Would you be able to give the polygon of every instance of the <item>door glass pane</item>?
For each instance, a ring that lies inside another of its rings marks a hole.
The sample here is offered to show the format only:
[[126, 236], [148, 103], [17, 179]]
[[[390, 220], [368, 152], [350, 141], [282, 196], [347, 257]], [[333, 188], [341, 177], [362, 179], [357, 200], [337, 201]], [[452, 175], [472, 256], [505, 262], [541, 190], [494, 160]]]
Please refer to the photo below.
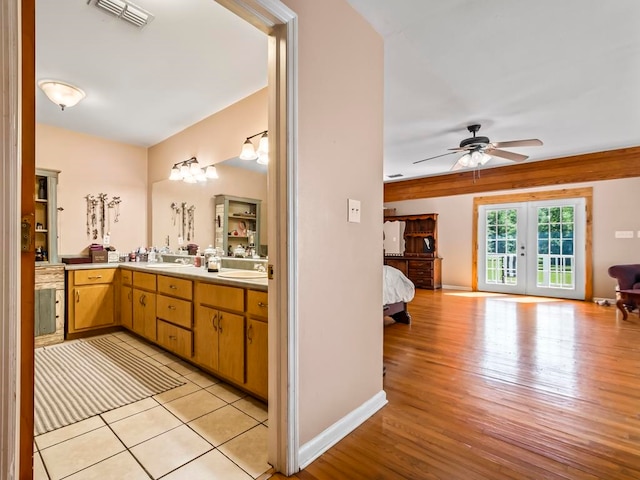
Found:
[[486, 211], [486, 250], [485, 255], [486, 261], [485, 278], [486, 284], [517, 285], [517, 209], [495, 209]]
[[575, 208], [571, 206], [538, 208], [537, 261], [537, 287], [568, 289], [575, 289], [574, 257], [575, 229], [574, 221]]

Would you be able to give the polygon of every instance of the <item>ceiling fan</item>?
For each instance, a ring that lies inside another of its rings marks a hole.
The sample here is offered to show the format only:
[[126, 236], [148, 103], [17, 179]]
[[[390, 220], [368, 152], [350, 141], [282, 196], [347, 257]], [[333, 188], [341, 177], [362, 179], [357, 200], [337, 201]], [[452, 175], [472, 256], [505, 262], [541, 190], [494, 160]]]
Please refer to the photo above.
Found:
[[529, 156], [507, 151], [501, 148], [506, 147], [540, 146], [544, 143], [538, 139], [531, 139], [500, 142], [490, 142], [489, 138], [484, 136], [475, 136], [481, 127], [480, 123], [467, 126], [468, 131], [474, 136], [462, 140], [457, 148], [450, 148], [450, 152], [421, 160], [412, 163], [415, 164], [452, 154], [462, 152], [466, 152], [456, 162], [450, 170], [453, 171], [468, 167], [475, 168], [486, 164], [493, 156], [507, 159], [516, 162], [521, 162], [527, 159]]

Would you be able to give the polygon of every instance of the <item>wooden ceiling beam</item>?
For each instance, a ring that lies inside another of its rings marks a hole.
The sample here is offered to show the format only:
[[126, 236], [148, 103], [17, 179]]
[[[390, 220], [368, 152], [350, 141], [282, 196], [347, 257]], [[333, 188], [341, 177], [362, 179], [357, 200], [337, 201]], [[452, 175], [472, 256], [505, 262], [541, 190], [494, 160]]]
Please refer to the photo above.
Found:
[[384, 203], [390, 202], [503, 190], [528, 188], [633, 177], [640, 176], [640, 146], [558, 158], [554, 159], [479, 170], [474, 174], [474, 170], [466, 170], [444, 175], [384, 183]]

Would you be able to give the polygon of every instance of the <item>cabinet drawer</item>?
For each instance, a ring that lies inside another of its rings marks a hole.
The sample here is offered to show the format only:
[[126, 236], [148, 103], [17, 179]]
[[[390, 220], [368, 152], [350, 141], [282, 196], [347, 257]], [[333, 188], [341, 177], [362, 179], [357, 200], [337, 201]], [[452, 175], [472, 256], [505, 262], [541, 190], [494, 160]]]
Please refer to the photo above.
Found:
[[155, 291], [156, 289], [156, 275], [140, 272], [133, 272], [133, 286], [143, 289]]
[[433, 261], [417, 260], [411, 260], [407, 263], [409, 264], [409, 268], [410, 270], [414, 269], [419, 270], [426, 270], [430, 271], [433, 270]]
[[192, 349], [193, 335], [191, 331], [182, 328], [160, 320], [157, 320], [157, 341], [160, 345], [182, 357], [191, 358], [192, 354]]
[[157, 289], [159, 293], [161, 293], [186, 299], [187, 300], [192, 300], [193, 292], [192, 281], [188, 280], [159, 275], [157, 278]]
[[268, 292], [249, 290], [247, 292], [247, 311], [249, 315], [265, 318], [265, 320], [268, 316]]
[[128, 270], [121, 269], [121, 282], [122, 284], [131, 285], [132, 283], [132, 271]]
[[113, 281], [116, 269], [92, 269], [88, 270], [78, 270], [74, 272], [74, 284], [77, 285], [102, 284], [114, 282]]
[[434, 287], [434, 280], [431, 278], [410, 278], [413, 282], [417, 288], [428, 288], [430, 289]]
[[161, 295], [157, 295], [156, 300], [156, 314], [159, 319], [163, 319], [172, 323], [188, 328], [192, 328], [192, 304], [190, 301], [182, 300]]
[[198, 283], [197, 288], [197, 298], [199, 303], [212, 306], [235, 311], [244, 312], [244, 289], [240, 288], [217, 285], [202, 283]]

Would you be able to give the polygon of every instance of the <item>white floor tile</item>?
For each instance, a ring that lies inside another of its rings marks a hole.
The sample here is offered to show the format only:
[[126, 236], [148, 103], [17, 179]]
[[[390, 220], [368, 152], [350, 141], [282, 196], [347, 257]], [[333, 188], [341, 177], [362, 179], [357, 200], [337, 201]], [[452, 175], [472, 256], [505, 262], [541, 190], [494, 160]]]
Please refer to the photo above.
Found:
[[149, 476], [129, 452], [125, 451], [98, 463], [88, 468], [69, 476], [64, 480], [105, 480], [109, 479], [118, 480], [149, 480]]
[[253, 477], [256, 478], [271, 468], [267, 461], [267, 455], [268, 447], [267, 443], [268, 429], [262, 425], [258, 426], [242, 434], [219, 447], [219, 450]]
[[206, 390], [224, 400], [229, 403], [234, 402], [247, 395], [245, 393], [226, 384], [221, 382], [211, 387], [206, 388]]
[[36, 451], [33, 458], [34, 465], [33, 466], [33, 480], [50, 480], [47, 474], [43, 463], [40, 454]]
[[184, 396], [192, 393], [201, 389], [201, 388], [193, 383], [183, 379], [186, 383], [184, 385], [177, 387], [154, 396], [153, 398], [160, 403], [163, 404]]
[[195, 367], [182, 361], [178, 361], [167, 364], [167, 366], [178, 373], [182, 375], [186, 375], [195, 372], [199, 370]]
[[101, 414], [101, 415], [105, 422], [111, 423], [150, 409], [160, 405], [151, 397], [129, 404]]
[[247, 396], [231, 404], [248, 415], [254, 418], [260, 422], [265, 422], [268, 418], [268, 412], [267, 405], [260, 401], [252, 397]]
[[223, 400], [204, 390], [200, 390], [193, 393], [164, 404], [164, 407], [176, 416], [183, 422], [188, 422], [218, 409], [227, 405]]
[[129, 448], [140, 443], [174, 428], [182, 424], [182, 422], [161, 406], [158, 406], [115, 422], [110, 425], [116, 434], [123, 442]]
[[215, 384], [219, 383], [219, 381], [213, 377], [204, 373], [199, 371], [183, 375], [185, 378], [189, 380], [203, 388], [209, 387]]
[[109, 428], [105, 426], [45, 449], [41, 451], [43, 461], [50, 476], [51, 480], [57, 480], [79, 471], [125, 450], [124, 446]]
[[245, 472], [216, 449], [198, 458], [166, 476], [162, 480], [250, 480], [253, 478]]
[[131, 452], [151, 475], [156, 479], [187, 463], [212, 449], [211, 445], [185, 425], [177, 428], [145, 442], [132, 448]]
[[99, 428], [105, 426], [105, 422], [99, 416], [95, 416], [75, 423], [40, 435], [34, 438], [40, 450], [44, 449], [56, 444]]
[[217, 446], [250, 429], [258, 424], [256, 420], [231, 406], [226, 406], [193, 421], [187, 424], [204, 438], [215, 446]]

